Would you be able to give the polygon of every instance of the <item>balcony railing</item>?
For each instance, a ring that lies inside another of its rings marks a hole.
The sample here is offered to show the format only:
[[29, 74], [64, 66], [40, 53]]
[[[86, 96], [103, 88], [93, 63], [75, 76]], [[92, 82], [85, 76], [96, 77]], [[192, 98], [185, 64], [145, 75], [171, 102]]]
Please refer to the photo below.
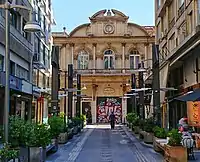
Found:
[[76, 72], [74, 73], [79, 73], [83, 75], [109, 75], [107, 74], [112, 75], [125, 75], [129, 74], [128, 75], [132, 73], [137, 73], [138, 71], [138, 69], [122, 68], [124, 69], [120, 68], [118, 69], [77, 69], [73, 70]]

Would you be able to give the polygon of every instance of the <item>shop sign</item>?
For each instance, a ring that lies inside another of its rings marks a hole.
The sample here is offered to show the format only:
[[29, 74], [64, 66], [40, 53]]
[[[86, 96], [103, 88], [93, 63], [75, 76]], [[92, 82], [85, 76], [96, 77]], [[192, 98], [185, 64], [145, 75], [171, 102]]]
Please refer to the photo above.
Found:
[[29, 94], [32, 94], [32, 88], [33, 90], [32, 85], [32, 84], [24, 80], [22, 80], [22, 92]]
[[198, 126], [199, 128], [200, 124], [200, 102], [193, 102], [189, 101], [191, 102], [187, 102], [187, 110], [188, 120], [188, 124], [191, 126]]
[[110, 87], [106, 87], [104, 90], [104, 94], [111, 94], [115, 93], [115, 90], [114, 89]]
[[[10, 75], [10, 88], [18, 91], [22, 91], [22, 80], [21, 79], [14, 76]], [[4, 86], [5, 86], [6, 81], [5, 78], [5, 72], [0, 72], [0, 84]]]

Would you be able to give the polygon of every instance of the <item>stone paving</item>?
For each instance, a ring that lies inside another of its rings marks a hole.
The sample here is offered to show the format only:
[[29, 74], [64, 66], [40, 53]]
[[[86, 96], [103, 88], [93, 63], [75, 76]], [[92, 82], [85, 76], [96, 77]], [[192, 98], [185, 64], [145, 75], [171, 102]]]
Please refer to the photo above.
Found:
[[109, 125], [95, 125], [93, 126], [88, 126], [81, 135], [77, 136], [71, 140], [66, 144], [60, 146], [58, 151], [48, 157], [46, 162], [127, 162], [131, 161], [136, 162], [162, 162], [163, 156], [153, 151], [153, 149], [144, 146], [140, 144], [140, 143], [135, 137], [131, 135], [125, 127], [121, 126], [117, 126], [115, 130], [111, 130]]

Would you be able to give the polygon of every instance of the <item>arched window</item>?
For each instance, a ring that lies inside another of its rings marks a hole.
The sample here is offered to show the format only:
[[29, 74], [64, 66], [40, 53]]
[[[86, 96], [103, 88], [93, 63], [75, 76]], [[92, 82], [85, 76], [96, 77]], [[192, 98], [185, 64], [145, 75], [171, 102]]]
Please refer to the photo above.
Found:
[[78, 54], [78, 69], [88, 69], [89, 59], [89, 54], [85, 51], [84, 50], [82, 51]]
[[129, 57], [130, 63], [130, 69], [137, 69], [138, 67], [138, 65], [140, 61], [140, 55], [138, 51], [136, 50], [131, 50], [129, 53], [130, 59]]
[[106, 50], [104, 53], [104, 68], [107, 69], [113, 69], [114, 67], [114, 55], [113, 51], [109, 49], [110, 50]]

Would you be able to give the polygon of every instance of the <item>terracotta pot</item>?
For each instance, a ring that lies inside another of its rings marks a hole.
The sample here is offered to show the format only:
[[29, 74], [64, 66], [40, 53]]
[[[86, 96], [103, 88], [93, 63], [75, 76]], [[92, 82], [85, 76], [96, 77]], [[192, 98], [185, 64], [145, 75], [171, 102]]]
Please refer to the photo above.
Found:
[[182, 146], [174, 146], [164, 145], [165, 154], [164, 157], [164, 162], [185, 162], [189, 161], [187, 159], [187, 148], [186, 148]]

